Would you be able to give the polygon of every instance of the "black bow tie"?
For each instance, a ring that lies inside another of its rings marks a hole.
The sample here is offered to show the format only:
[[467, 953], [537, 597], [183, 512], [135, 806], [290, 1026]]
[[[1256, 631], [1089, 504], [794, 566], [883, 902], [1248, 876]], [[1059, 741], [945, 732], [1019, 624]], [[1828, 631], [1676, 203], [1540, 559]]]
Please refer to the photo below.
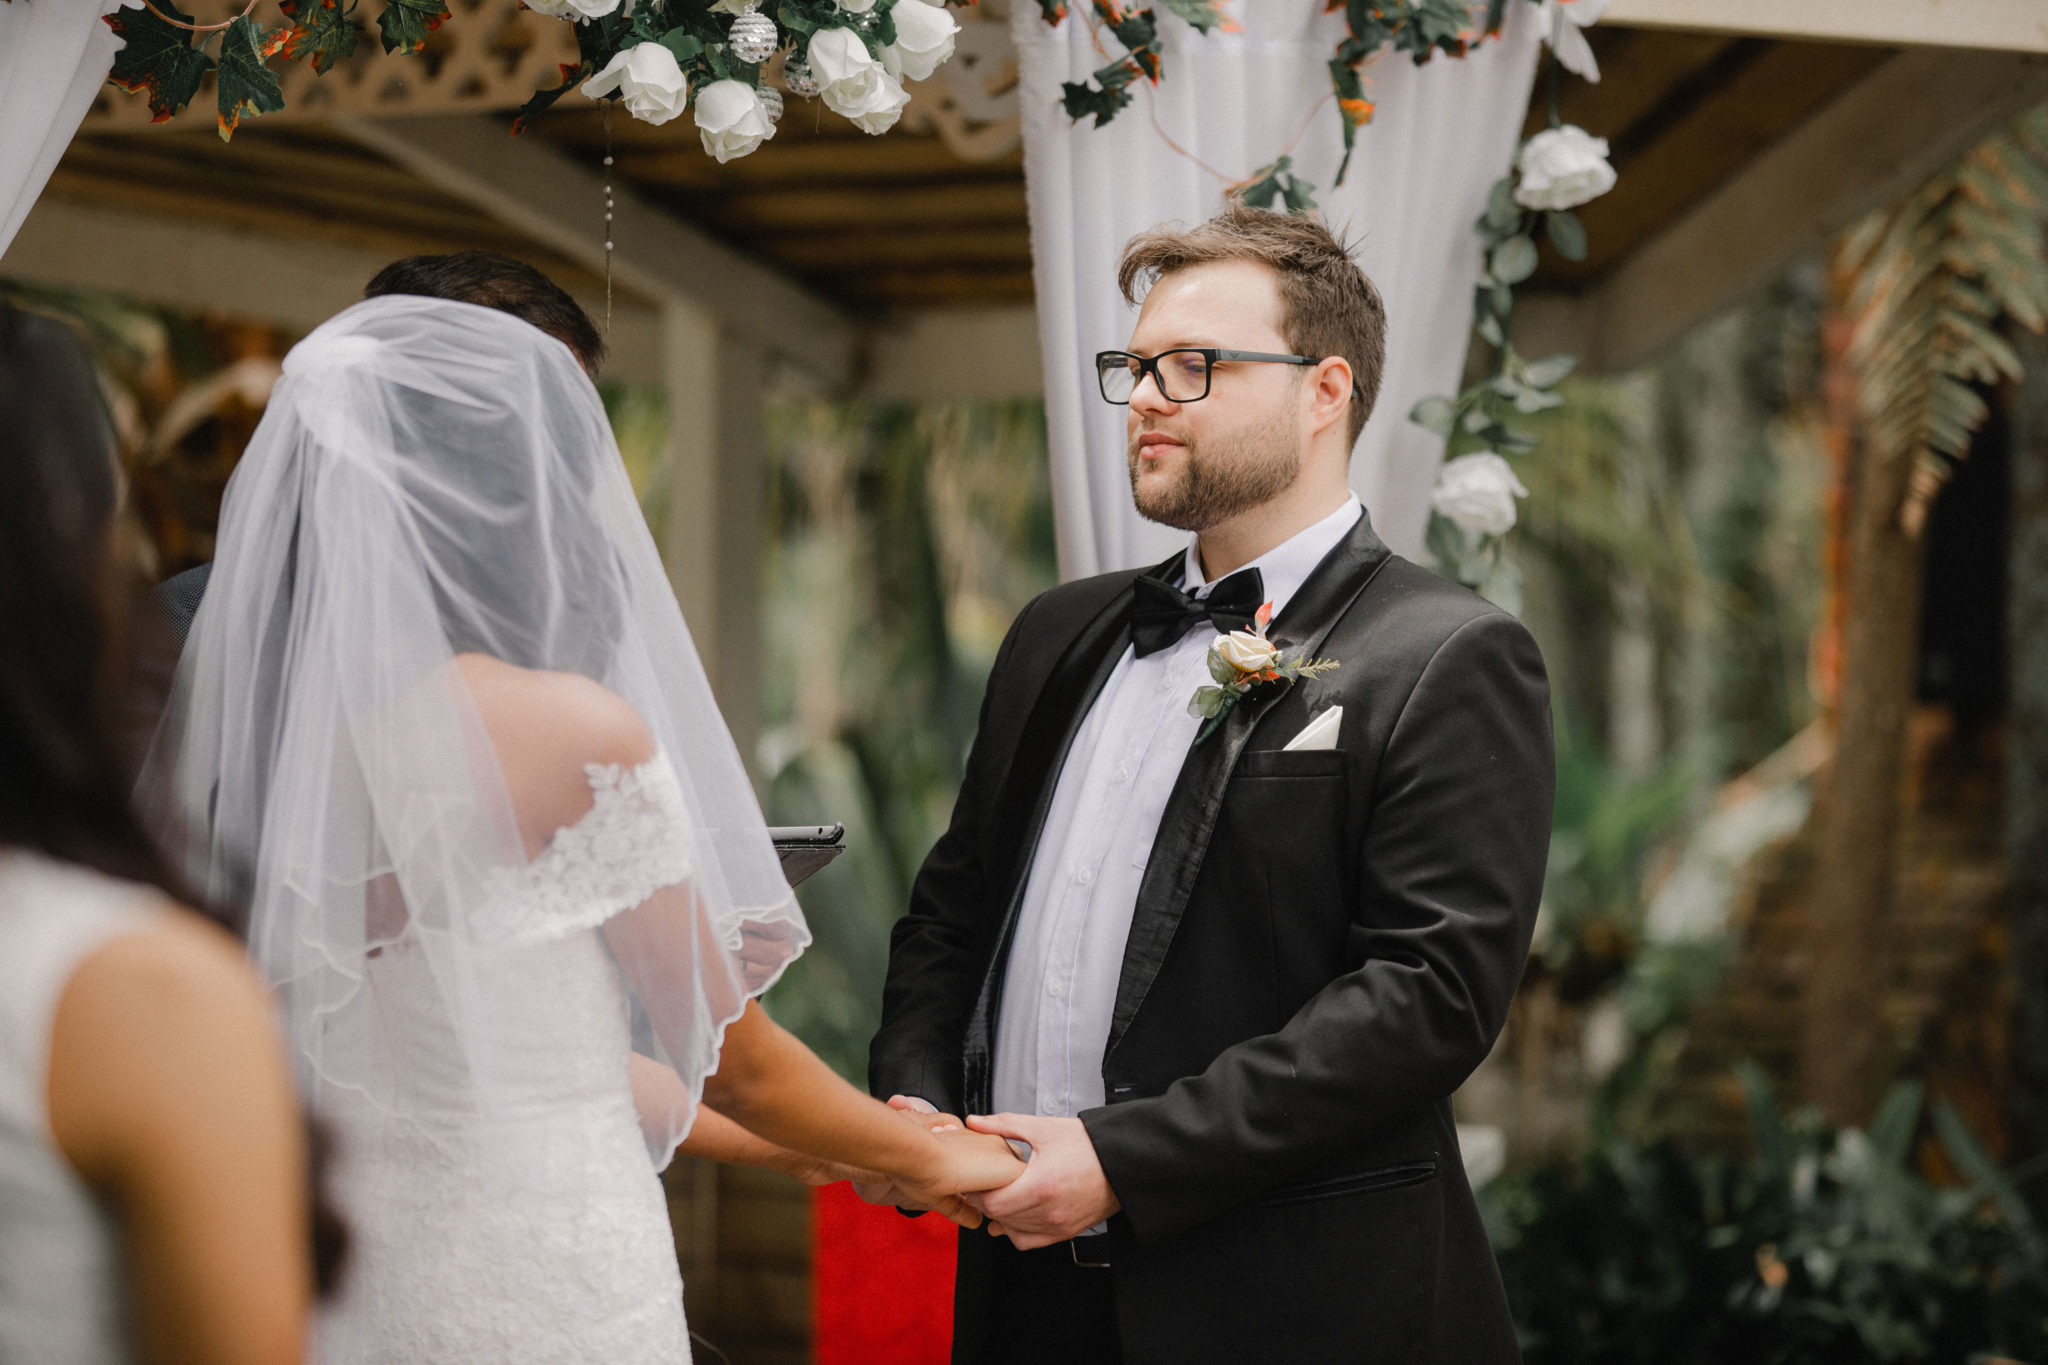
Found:
[[1176, 645], [1199, 621], [1209, 620], [1218, 632], [1255, 628], [1257, 615], [1265, 600], [1260, 570], [1251, 568], [1231, 574], [1219, 582], [1206, 598], [1198, 599], [1159, 579], [1141, 575], [1134, 582], [1135, 596], [1131, 613], [1134, 648], [1138, 658]]

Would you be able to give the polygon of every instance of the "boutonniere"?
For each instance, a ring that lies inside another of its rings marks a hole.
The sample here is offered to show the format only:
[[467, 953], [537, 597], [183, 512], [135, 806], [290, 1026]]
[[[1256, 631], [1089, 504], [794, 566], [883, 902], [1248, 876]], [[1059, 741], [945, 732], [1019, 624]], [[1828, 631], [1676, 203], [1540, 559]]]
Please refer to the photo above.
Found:
[[1240, 699], [1274, 686], [1283, 689], [1304, 677], [1313, 678], [1339, 667], [1338, 660], [1306, 658], [1305, 652], [1290, 659], [1265, 635], [1273, 612], [1270, 601], [1258, 609], [1253, 630], [1239, 630], [1218, 636], [1209, 649], [1207, 663], [1214, 685], [1198, 686], [1188, 706], [1190, 714], [1206, 721], [1195, 739], [1197, 746], [1210, 736]]

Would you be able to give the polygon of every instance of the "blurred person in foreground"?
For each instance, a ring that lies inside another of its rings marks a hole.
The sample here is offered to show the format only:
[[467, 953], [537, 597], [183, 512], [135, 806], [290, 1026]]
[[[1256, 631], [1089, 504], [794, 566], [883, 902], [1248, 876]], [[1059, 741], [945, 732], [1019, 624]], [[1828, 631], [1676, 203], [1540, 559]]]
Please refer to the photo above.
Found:
[[[250, 949], [284, 1002], [298, 1079], [339, 1140], [338, 1193], [355, 1240], [348, 1284], [320, 1330], [327, 1362], [667, 1365], [690, 1358], [678, 1265], [658, 1172], [679, 1144], [698, 1154], [876, 1172], [977, 1223], [956, 1195], [1006, 1184], [1023, 1168], [1000, 1137], [942, 1134], [857, 1092], [767, 1017], [756, 1002], [810, 938], [633, 493], [585, 358], [553, 331], [492, 305], [398, 290], [352, 305], [296, 344], [225, 496], [215, 560], [143, 783], [168, 827], [189, 831], [180, 866], [204, 890], [248, 907]], [[637, 1006], [660, 1047], [635, 1052], [630, 1021]]]
[[1547, 685], [1537, 646], [1514, 616], [1387, 550], [1347, 483], [1350, 454], [1380, 386], [1385, 320], [1378, 292], [1321, 223], [1236, 205], [1208, 223], [1142, 234], [1125, 248], [1119, 282], [1140, 311], [1127, 347], [1096, 357], [1102, 399], [1125, 406], [1130, 488], [1142, 516], [1193, 533], [1186, 549], [1160, 565], [1063, 584], [1024, 608], [996, 660], [953, 822], [925, 863], [897, 929], [870, 1072], [875, 1091], [1032, 1145], [1026, 1175], [976, 1202], [990, 1222], [960, 1239], [954, 1358], [958, 1362], [1426, 1362], [1503, 1365], [1519, 1358], [1503, 1286], [1461, 1165], [1449, 1098], [1496, 1040], [1525, 962], [1546, 864], [1554, 777]]
[[118, 737], [129, 727], [132, 594], [117, 541], [119, 475], [90, 364], [62, 325], [0, 305], [0, 1360], [95, 1365], [142, 1360], [252, 1365], [301, 1360], [313, 1278], [305, 1140], [267, 992], [230, 935], [181, 904], [182, 888], [130, 807], [131, 772]]

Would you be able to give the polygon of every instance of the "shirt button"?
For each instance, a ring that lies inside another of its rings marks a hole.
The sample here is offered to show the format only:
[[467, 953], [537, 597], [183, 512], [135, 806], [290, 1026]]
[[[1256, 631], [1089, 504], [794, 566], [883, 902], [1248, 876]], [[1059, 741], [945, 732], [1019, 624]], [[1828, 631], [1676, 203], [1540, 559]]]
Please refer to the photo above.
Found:
[[1092, 869], [1084, 868], [1075, 873], [1076, 882], [1084, 886], [1091, 884], [1094, 879], [1094, 873]]
[[1130, 781], [1131, 773], [1128, 764], [1120, 764], [1113, 773], [1113, 780], [1118, 783]]
[[1062, 982], [1056, 979], [1049, 982], [1047, 986], [1047, 992], [1051, 997], [1058, 998], [1064, 994], [1064, 987]]
[[1062, 1114], [1065, 1108], [1064, 1102], [1056, 1098], [1050, 1098], [1043, 1101], [1041, 1108], [1046, 1115], [1055, 1116]]

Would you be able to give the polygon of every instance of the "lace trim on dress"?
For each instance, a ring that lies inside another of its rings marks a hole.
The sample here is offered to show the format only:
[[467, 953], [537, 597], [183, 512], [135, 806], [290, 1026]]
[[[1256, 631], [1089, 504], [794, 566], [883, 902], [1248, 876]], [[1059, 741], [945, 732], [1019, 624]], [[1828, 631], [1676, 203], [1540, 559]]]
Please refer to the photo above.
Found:
[[525, 866], [494, 869], [488, 876], [488, 897], [476, 920], [481, 938], [527, 944], [593, 927], [642, 902], [659, 889], [687, 880], [694, 867], [690, 821], [675, 769], [660, 749], [653, 757], [638, 766], [588, 764], [584, 767], [593, 795], [593, 806], [577, 822], [557, 830], [541, 854]]

